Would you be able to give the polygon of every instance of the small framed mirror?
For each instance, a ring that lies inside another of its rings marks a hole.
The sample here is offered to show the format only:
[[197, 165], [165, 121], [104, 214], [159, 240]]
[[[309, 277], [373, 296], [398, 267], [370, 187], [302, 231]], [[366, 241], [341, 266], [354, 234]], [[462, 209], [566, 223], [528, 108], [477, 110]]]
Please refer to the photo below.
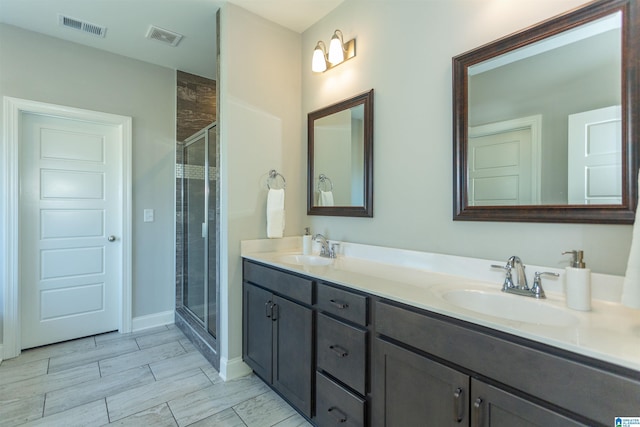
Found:
[[601, 223], [633, 223], [637, 197], [639, 102], [640, 13], [636, 0], [598, 0], [453, 58], [454, 122], [454, 220]]
[[308, 215], [367, 217], [373, 217], [373, 89], [366, 92], [308, 114]]

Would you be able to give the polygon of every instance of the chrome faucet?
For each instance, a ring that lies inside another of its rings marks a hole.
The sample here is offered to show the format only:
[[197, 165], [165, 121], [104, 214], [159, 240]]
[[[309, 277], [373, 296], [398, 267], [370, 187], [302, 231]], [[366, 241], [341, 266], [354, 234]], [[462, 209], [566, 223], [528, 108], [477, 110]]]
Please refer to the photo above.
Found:
[[525, 272], [525, 266], [521, 260], [518, 256], [511, 256], [507, 262], [507, 267], [511, 270], [515, 267], [516, 278], [516, 282], [511, 284], [511, 288], [514, 288], [524, 290], [529, 290], [528, 284]]
[[326, 237], [321, 234], [318, 233], [313, 236], [313, 240], [320, 243], [321, 245], [320, 256], [329, 258], [330, 256], [330, 251], [329, 242], [326, 238]]
[[339, 246], [339, 243], [334, 243], [330, 244], [326, 237], [321, 234], [317, 234], [313, 236], [313, 241], [319, 241], [321, 245], [320, 256], [328, 258], [337, 258], [337, 254]]
[[[525, 266], [520, 258], [516, 256], [511, 256], [508, 260], [505, 266], [493, 265], [490, 267], [495, 268], [505, 269], [506, 275], [502, 288], [502, 291], [519, 295], [533, 297], [539, 299], [546, 298], [542, 285], [541, 275], [546, 275], [558, 277], [560, 274], [549, 272], [535, 272], [533, 287], [529, 288], [525, 272]], [[516, 281], [514, 284], [512, 271], [515, 267]]]

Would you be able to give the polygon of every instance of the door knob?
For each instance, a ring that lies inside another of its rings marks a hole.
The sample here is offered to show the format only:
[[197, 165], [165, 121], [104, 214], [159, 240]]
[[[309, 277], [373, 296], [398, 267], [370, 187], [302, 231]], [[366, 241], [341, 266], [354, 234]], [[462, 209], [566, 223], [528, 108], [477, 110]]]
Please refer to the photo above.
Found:
[[114, 242], [116, 239], [117, 238], [113, 235], [109, 235], [111, 236], [108, 236], [108, 241], [110, 242]]

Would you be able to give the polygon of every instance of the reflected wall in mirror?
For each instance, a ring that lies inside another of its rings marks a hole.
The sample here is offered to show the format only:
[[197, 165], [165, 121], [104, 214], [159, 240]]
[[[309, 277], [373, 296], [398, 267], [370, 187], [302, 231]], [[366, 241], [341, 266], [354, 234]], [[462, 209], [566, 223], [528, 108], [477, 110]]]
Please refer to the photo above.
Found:
[[604, 0], [595, 2], [454, 58], [454, 219], [465, 220], [631, 223], [636, 202], [638, 99], [637, 62], [639, 49], [637, 3], [630, 0]]
[[373, 90], [307, 114], [308, 115], [308, 215], [319, 215], [373, 217]]

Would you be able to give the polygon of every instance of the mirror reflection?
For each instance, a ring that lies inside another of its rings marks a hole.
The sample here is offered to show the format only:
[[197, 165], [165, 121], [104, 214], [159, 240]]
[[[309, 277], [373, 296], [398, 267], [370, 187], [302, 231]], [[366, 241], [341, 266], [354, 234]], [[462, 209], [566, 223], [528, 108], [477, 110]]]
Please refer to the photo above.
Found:
[[622, 203], [622, 36], [622, 12], [612, 14], [468, 67], [468, 130], [467, 163], [468, 206], [527, 205], [589, 205], [593, 204], [618, 205]]
[[372, 152], [373, 136], [373, 90], [310, 113], [308, 117], [308, 213], [314, 215], [356, 216], [373, 217], [372, 207], [373, 186], [372, 179], [373, 156]]
[[314, 175], [315, 183], [314, 206], [364, 206], [364, 105], [360, 105], [317, 119], [314, 123]]

